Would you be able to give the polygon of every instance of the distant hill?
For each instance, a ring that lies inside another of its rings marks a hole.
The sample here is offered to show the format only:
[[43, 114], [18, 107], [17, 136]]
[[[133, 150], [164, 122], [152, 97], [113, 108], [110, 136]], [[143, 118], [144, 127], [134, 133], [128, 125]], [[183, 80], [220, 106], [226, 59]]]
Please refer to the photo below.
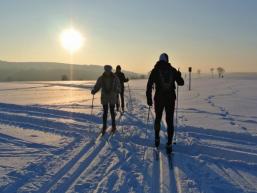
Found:
[[[12, 62], [0, 61], [0, 81], [49, 81], [66, 80], [70, 80], [70, 72], [73, 71], [73, 80], [94, 80], [98, 77], [103, 73], [103, 66], [97, 65], [78, 65], [74, 64], [72, 65], [64, 63], [40, 62]], [[132, 79], [140, 78], [144, 77], [142, 74], [134, 73], [135, 72], [123, 71], [127, 76]]]

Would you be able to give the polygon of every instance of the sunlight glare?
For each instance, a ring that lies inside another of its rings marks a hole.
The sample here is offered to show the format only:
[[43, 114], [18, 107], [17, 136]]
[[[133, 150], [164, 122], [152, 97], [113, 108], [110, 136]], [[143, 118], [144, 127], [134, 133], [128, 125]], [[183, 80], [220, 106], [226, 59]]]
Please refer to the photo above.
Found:
[[81, 48], [84, 42], [84, 39], [80, 32], [71, 27], [71, 28], [64, 30], [61, 34], [60, 38], [62, 46], [72, 54], [78, 50], [80, 48]]

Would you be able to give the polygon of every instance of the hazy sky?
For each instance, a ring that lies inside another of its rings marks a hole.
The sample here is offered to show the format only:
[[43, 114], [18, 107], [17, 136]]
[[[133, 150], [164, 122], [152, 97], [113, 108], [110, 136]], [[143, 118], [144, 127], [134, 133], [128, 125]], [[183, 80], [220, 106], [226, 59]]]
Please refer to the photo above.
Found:
[[189, 65], [195, 70], [200, 69], [206, 72], [212, 67], [223, 66], [226, 71], [257, 71], [257, 0], [90, 0], [0, 0], [0, 60], [17, 61], [44, 61], [69, 62], [69, 55], [59, 42], [59, 37], [62, 31], [70, 26], [72, 21], [74, 27], [81, 32], [86, 39], [84, 47], [74, 54], [73, 59], [74, 63], [85, 64], [121, 64], [126, 69], [141, 72], [147, 72], [152, 68], [158, 58], [160, 53], [165, 52], [169, 54], [172, 63], [175, 67], [179, 67], [185, 71]]

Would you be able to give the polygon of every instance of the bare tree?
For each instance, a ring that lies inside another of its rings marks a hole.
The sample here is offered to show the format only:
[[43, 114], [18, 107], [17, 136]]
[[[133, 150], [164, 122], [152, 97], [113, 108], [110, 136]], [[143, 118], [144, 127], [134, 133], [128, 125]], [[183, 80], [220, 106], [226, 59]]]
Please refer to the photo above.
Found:
[[199, 68], [197, 71], [198, 76], [200, 76], [201, 72], [201, 70]]
[[217, 70], [219, 77], [219, 78], [223, 78], [225, 70], [221, 67], [218, 67]]
[[67, 81], [68, 80], [68, 76], [66, 75], [62, 75], [61, 80], [63, 81]]
[[211, 74], [213, 79], [214, 75], [214, 68], [210, 68]]

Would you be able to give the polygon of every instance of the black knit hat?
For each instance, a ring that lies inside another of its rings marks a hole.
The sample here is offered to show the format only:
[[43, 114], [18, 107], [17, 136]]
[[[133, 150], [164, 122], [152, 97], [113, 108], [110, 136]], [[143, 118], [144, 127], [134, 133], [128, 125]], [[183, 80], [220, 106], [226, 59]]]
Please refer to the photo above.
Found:
[[159, 58], [159, 61], [162, 61], [169, 62], [169, 58], [167, 54], [166, 53], [162, 53]]
[[119, 65], [117, 65], [116, 68], [116, 70], [121, 70], [121, 66]]

